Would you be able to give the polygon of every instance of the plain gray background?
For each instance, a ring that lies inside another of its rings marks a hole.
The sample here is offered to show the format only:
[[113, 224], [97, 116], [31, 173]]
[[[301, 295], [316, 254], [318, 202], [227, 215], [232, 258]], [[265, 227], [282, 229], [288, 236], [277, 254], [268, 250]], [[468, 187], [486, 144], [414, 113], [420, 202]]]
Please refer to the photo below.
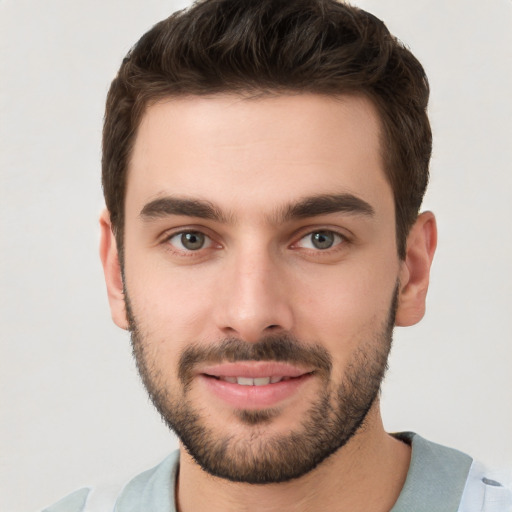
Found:
[[[108, 86], [129, 47], [156, 22], [187, 2], [167, 0], [45, 0], [0, 0], [0, 370], [1, 385], [0, 510], [10, 512], [37, 510], [80, 486], [143, 470], [162, 459], [176, 444], [148, 402], [131, 360], [128, 335], [111, 324], [97, 248], [99, 234], [97, 218], [103, 204], [100, 186], [100, 140], [104, 101]], [[435, 140], [431, 185], [424, 206], [436, 212], [440, 231], [438, 252], [434, 264], [426, 318], [419, 326], [397, 330], [390, 371], [383, 389], [383, 416], [388, 430], [414, 430], [435, 441], [457, 447], [507, 472], [512, 466], [512, 297], [512, 235], [510, 230], [512, 178], [512, 2], [508, 0], [362, 0], [355, 3], [381, 17], [423, 62], [431, 81], [432, 97], [430, 110]]]

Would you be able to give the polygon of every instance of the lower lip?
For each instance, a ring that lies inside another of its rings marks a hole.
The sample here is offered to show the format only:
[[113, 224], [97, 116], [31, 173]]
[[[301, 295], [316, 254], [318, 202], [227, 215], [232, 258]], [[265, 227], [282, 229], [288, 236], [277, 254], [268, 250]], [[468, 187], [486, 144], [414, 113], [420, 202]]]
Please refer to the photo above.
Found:
[[257, 386], [246, 386], [228, 382], [204, 375], [200, 375], [200, 379], [207, 389], [228, 404], [238, 409], [243, 409], [252, 410], [277, 406], [281, 402], [291, 397], [298, 392], [303, 385], [312, 378], [312, 374], [306, 374], [299, 377], [272, 384]]

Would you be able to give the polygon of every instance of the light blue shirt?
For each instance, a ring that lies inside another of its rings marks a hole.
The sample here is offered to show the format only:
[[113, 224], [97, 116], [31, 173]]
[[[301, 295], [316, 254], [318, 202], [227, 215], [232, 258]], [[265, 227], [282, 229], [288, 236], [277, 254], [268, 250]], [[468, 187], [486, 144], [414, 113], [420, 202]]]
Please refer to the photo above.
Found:
[[[486, 476], [487, 472], [484, 467], [462, 452], [430, 442], [413, 433], [405, 432], [394, 436], [412, 445], [411, 461], [405, 484], [396, 503], [390, 512], [512, 512], [512, 491]], [[176, 512], [175, 503], [175, 487], [179, 464], [179, 452], [175, 451], [157, 466], [140, 474], [118, 489], [84, 488], [73, 493], [52, 506], [42, 512]]]

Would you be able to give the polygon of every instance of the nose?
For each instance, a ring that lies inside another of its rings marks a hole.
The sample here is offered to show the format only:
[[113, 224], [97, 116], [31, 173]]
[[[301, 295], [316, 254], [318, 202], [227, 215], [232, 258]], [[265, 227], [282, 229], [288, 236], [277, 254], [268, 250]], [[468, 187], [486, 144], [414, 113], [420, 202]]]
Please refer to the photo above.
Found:
[[248, 342], [258, 342], [263, 336], [273, 333], [277, 333], [291, 330], [293, 326], [293, 314], [289, 284], [289, 280], [286, 275], [286, 269], [269, 254], [262, 251], [258, 253], [242, 254], [226, 260], [223, 275], [219, 275], [218, 295], [216, 302], [216, 316], [217, 326], [222, 332], [224, 336], [234, 336]]

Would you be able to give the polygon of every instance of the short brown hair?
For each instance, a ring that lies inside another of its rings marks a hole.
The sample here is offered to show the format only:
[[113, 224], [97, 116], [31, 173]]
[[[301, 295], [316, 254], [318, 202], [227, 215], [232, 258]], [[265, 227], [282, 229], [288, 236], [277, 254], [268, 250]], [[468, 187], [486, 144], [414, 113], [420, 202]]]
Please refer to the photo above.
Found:
[[428, 81], [420, 63], [388, 30], [382, 21], [361, 9], [332, 0], [202, 0], [158, 23], [141, 38], [124, 59], [108, 93], [103, 135], [102, 181], [106, 203], [120, 250], [122, 246], [127, 170], [139, 123], [147, 106], [165, 97], [222, 93], [261, 94], [314, 93], [334, 96], [349, 93], [363, 94], [373, 102], [380, 114], [382, 153], [386, 175], [394, 193], [398, 255], [404, 259], [408, 233], [417, 216], [427, 184], [432, 141], [431, 130], [426, 111], [429, 93]]

